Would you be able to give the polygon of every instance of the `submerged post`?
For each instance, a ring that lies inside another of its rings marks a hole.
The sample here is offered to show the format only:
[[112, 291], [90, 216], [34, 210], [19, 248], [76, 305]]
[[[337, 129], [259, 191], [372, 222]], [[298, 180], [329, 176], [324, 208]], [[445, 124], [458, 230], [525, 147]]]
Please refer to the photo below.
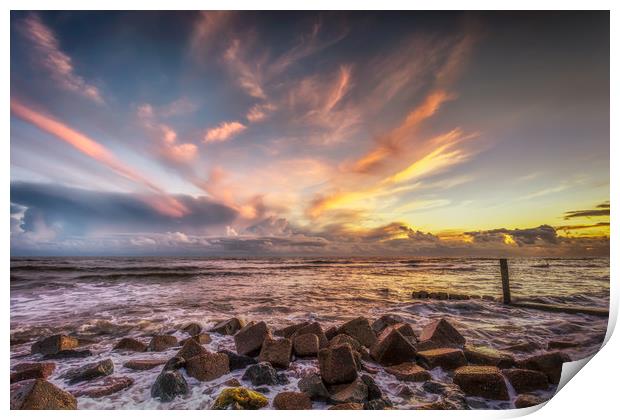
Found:
[[502, 280], [503, 298], [503, 304], [510, 304], [511, 302], [510, 290], [509, 279], [508, 266], [507, 259], [503, 258], [500, 261], [500, 267]]

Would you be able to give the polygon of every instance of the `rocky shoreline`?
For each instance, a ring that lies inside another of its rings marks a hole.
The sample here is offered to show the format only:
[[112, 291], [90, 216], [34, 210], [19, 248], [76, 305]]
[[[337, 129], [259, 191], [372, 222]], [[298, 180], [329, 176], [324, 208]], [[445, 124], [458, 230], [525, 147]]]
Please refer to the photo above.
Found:
[[[205, 392], [212, 395], [211, 409], [308, 409], [317, 408], [340, 409], [399, 409], [400, 403], [389, 397], [376, 378], [387, 374], [400, 383], [396, 392], [399, 399], [416, 399], [414, 384], [435, 397], [432, 402], [421, 400], [415, 409], [461, 409], [482, 408], [475, 403], [481, 399], [506, 402], [508, 407], [521, 408], [543, 403], [559, 382], [562, 366], [570, 358], [550, 342], [546, 353], [524, 342], [502, 349], [474, 346], [446, 319], [437, 319], [415, 328], [397, 315], [387, 314], [373, 321], [360, 317], [324, 329], [320, 323], [311, 320], [272, 330], [263, 320], [246, 322], [239, 318], [224, 319], [208, 329], [198, 323], [188, 323], [178, 331], [152, 336], [148, 342], [130, 336], [109, 343], [109, 352], [132, 356], [122, 364], [122, 370], [132, 372], [159, 371], [150, 388], [150, 397], [165, 403], [189, 397], [194, 381], [212, 384]], [[99, 356], [89, 349], [89, 341], [72, 336], [59, 334], [40, 339], [31, 345], [31, 362], [13, 365], [11, 375], [11, 409], [79, 409], [81, 398], [104, 398], [125, 392], [135, 384], [131, 374], [115, 375], [115, 362], [109, 357], [63, 371], [53, 383], [50, 378], [64, 361]], [[213, 340], [217, 336], [233, 340], [235, 350], [215, 347]], [[272, 389], [286, 387], [271, 398]], [[309, 362], [302, 370], [298, 365], [299, 361]]]

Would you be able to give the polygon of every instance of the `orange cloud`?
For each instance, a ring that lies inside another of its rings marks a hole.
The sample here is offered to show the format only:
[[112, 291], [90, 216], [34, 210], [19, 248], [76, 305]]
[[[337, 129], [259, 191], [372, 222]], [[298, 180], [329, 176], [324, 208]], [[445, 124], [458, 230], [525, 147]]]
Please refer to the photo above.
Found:
[[237, 121], [232, 121], [228, 122], [222, 122], [217, 126], [208, 130], [205, 135], [204, 140], [205, 143], [222, 142], [227, 140], [235, 136], [244, 131], [247, 127], [241, 123]]
[[275, 105], [268, 103], [263, 104], [256, 104], [250, 109], [246, 115], [246, 119], [251, 122], [259, 122], [265, 119], [272, 112], [276, 109]]

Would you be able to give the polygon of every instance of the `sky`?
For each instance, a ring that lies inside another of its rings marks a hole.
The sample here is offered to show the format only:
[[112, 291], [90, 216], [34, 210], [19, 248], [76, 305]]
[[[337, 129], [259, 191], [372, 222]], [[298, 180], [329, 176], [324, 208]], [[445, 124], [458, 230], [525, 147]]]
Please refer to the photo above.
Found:
[[11, 255], [119, 255], [532, 256], [609, 256], [609, 126], [609, 12], [91, 12], [11, 12]]

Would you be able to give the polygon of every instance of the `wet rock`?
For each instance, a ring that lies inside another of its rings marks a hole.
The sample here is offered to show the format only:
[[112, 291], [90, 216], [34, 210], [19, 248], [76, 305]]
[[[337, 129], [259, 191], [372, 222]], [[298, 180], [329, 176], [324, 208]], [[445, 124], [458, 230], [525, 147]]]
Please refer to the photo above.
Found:
[[329, 341], [330, 340], [338, 334], [338, 328], [335, 326], [330, 326], [325, 332], [326, 339]]
[[303, 322], [301, 323], [300, 323], [285, 327], [274, 331], [274, 335], [277, 336], [286, 338], [290, 338], [301, 328], [310, 324], [307, 322]]
[[250, 410], [251, 409], [259, 409], [266, 406], [268, 404], [268, 400], [265, 396], [258, 392], [253, 391], [243, 387], [236, 387], [234, 388], [227, 388], [222, 391], [213, 404], [212, 409], [226, 409], [230, 408]]
[[560, 380], [563, 363], [570, 361], [570, 358], [562, 352], [553, 352], [540, 355], [533, 356], [521, 361], [517, 362], [518, 367], [540, 371], [546, 374], [549, 382], [553, 384], [558, 384]]
[[502, 374], [506, 377], [517, 393], [522, 393], [545, 389], [549, 386], [547, 377], [545, 373], [533, 370], [514, 368], [516, 369], [506, 369], [502, 370]]
[[223, 335], [233, 335], [239, 331], [244, 325], [243, 321], [238, 318], [232, 318], [227, 320], [217, 323], [210, 331]]
[[182, 357], [174, 356], [167, 361], [162, 369], [162, 371], [171, 370], [177, 370], [182, 368], [185, 367], [186, 360]]
[[449, 389], [449, 387], [445, 384], [432, 380], [428, 380], [430, 381], [425, 382], [422, 387], [423, 390], [429, 393], [436, 394], [442, 394], [446, 393]]
[[466, 358], [469, 363], [475, 365], [496, 366], [502, 369], [513, 367], [515, 362], [513, 357], [505, 353], [489, 347], [473, 346], [466, 345], [463, 350]]
[[31, 379], [12, 384], [10, 388], [10, 410], [73, 410], [77, 409], [77, 401], [74, 396], [43, 379]]
[[541, 349], [540, 348], [540, 347], [537, 343], [524, 341], [524, 342], [517, 343], [513, 345], [502, 348], [502, 350], [525, 353], [531, 353]]
[[265, 339], [269, 334], [266, 323], [262, 321], [258, 323], [252, 322], [249, 323], [234, 335], [235, 346], [238, 354], [249, 356], [253, 356], [258, 354]]
[[465, 339], [449, 322], [442, 318], [443, 319], [436, 320], [424, 327], [419, 338], [420, 341], [426, 341], [428, 340], [440, 344], [444, 347], [463, 347], [466, 341]]
[[60, 334], [45, 338], [34, 343], [31, 347], [31, 353], [35, 354], [39, 353], [43, 355], [54, 355], [65, 350], [69, 350], [77, 348], [79, 344], [76, 338]]
[[143, 352], [147, 351], [147, 345], [135, 339], [126, 337], [121, 339], [115, 346], [112, 350], [123, 351]]
[[288, 391], [277, 394], [273, 401], [273, 407], [279, 410], [307, 410], [312, 409], [312, 403], [308, 395], [302, 392], [294, 392]]
[[303, 377], [299, 380], [298, 385], [299, 390], [307, 394], [310, 399], [322, 401], [328, 399], [330, 395], [327, 389], [320, 376], [314, 372]]
[[270, 385], [276, 385], [280, 383], [280, 380], [274, 367], [270, 363], [264, 362], [252, 365], [247, 368], [242, 377], [243, 380], [246, 380], [251, 382], [253, 386]]
[[389, 409], [393, 406], [390, 402], [383, 399], [373, 399], [375, 400], [370, 400], [364, 403], [363, 405], [363, 409], [366, 410], [382, 410]]
[[322, 348], [326, 347], [328, 344], [328, 340], [319, 322], [314, 322], [306, 325], [297, 330], [293, 336], [301, 335], [311, 333], [316, 335], [319, 339], [319, 347]]
[[163, 402], [167, 402], [171, 401], [176, 397], [180, 395], [185, 395], [189, 393], [189, 387], [183, 375], [177, 370], [165, 370], [159, 374], [151, 388], [151, 396], [154, 398], [158, 398]]
[[123, 390], [133, 385], [134, 381], [131, 377], [115, 377], [109, 376], [90, 383], [86, 387], [75, 390], [70, 393], [76, 397], [80, 397], [84, 396], [92, 398], [99, 398], [113, 394]]
[[509, 396], [505, 380], [500, 371], [496, 366], [464, 366], [455, 370], [453, 380], [467, 395], [480, 397], [497, 400], [508, 400]]
[[283, 338], [275, 339], [268, 336], [265, 338], [258, 358], [259, 362], [269, 362], [272, 366], [282, 368], [288, 368], [291, 359], [292, 351], [292, 341], [287, 338]]
[[429, 372], [420, 366], [415, 363], [409, 362], [405, 362], [400, 364], [392, 366], [386, 368], [385, 371], [393, 375], [398, 379], [402, 381], [417, 382], [421, 382], [426, 381], [431, 379], [431, 376]]
[[448, 298], [450, 300], [470, 300], [470, 296], [465, 294], [451, 293], [449, 293]]
[[381, 389], [373, 378], [369, 375], [364, 374], [359, 377], [364, 383], [367, 387], [368, 391], [368, 400], [377, 400], [382, 399], [389, 403], [389, 401]]
[[354, 338], [348, 335], [344, 334], [338, 334], [330, 340], [328, 344], [329, 347], [335, 347], [343, 344], [347, 344], [355, 351], [360, 351], [362, 347], [361, 343]]
[[229, 359], [229, 367], [230, 371], [232, 371], [246, 368], [248, 366], [258, 363], [258, 361], [254, 358], [237, 354], [237, 353], [227, 350], [223, 350], [218, 353], [226, 354]]
[[90, 349], [79, 350], [72, 349], [68, 350], [64, 350], [57, 352], [59, 353], [46, 355], [42, 359], [51, 360], [67, 359], [76, 358], [84, 358], [92, 356], [93, 354]]
[[12, 368], [14, 372], [11, 372], [10, 377], [10, 384], [17, 382], [32, 379], [46, 379], [52, 374], [56, 367], [55, 363], [49, 362], [44, 362], [40, 363], [23, 363], [16, 365]]
[[166, 364], [167, 361], [162, 359], [136, 359], [132, 360], [129, 360], [122, 365], [128, 369], [141, 371], [153, 369], [154, 368]]
[[412, 298], [415, 299], [425, 299], [429, 298], [429, 293], [426, 291], [417, 291], [419, 292], [414, 291], [413, 293], [412, 291]]
[[195, 339], [189, 338], [191, 339], [186, 340], [181, 349], [177, 352], [176, 356], [182, 358], [187, 361], [188, 360], [199, 355], [208, 353], [208, 351], [194, 340]]
[[334, 403], [347, 403], [351, 402], [358, 403], [365, 403], [368, 399], [368, 387], [361, 378], [356, 378], [353, 382], [345, 384], [331, 385], [327, 388], [330, 394], [330, 400]]
[[338, 330], [338, 334], [345, 334], [354, 338], [361, 344], [369, 348], [378, 340], [367, 318], [359, 317], [344, 323]]
[[391, 327], [389, 327], [384, 330], [375, 344], [370, 349], [370, 355], [374, 360], [383, 365], [393, 365], [413, 360], [416, 354], [416, 350], [412, 343], [396, 329]]
[[206, 352], [185, 360], [185, 368], [188, 375], [201, 381], [210, 381], [218, 378], [230, 372], [229, 367], [229, 362], [228, 358], [225, 354], [219, 353]]
[[415, 395], [416, 395], [415, 391], [410, 387], [404, 384], [397, 384], [395, 390], [395, 394], [399, 397], [405, 399], [407, 399]]
[[62, 378], [67, 379], [70, 384], [86, 381], [105, 376], [111, 375], [114, 370], [114, 365], [111, 359], [107, 359], [96, 362], [87, 364], [78, 368], [71, 369], [62, 375]]
[[522, 394], [517, 397], [514, 402], [515, 408], [519, 409], [520, 408], [525, 408], [535, 406], [544, 403], [546, 400], [540, 397], [534, 395], [528, 394]]
[[353, 381], [357, 378], [357, 367], [351, 347], [347, 343], [333, 348], [325, 348], [320, 350], [318, 354], [320, 373], [323, 380], [326, 384], [334, 384], [349, 383]]
[[376, 335], [379, 335], [386, 327], [397, 324], [406, 322], [401, 316], [393, 314], [387, 314], [382, 316], [378, 319], [373, 322], [372, 326], [371, 326]]
[[429, 369], [432, 369], [436, 367], [440, 367], [444, 369], [455, 369], [467, 364], [463, 351], [459, 349], [449, 348], [441, 348], [418, 352], [418, 356], [423, 365]]
[[418, 339], [410, 324], [406, 323], [400, 323], [389, 326], [383, 332], [390, 330], [396, 330], [399, 332], [412, 343], [415, 344], [418, 340]]
[[327, 409], [329, 410], [363, 410], [364, 408], [363, 404], [359, 403], [343, 403], [341, 404], [337, 404], [332, 406]]
[[190, 323], [186, 325], [182, 328], [183, 331], [187, 333], [191, 336], [195, 336], [201, 333], [203, 327], [199, 324], [194, 322], [195, 323]]
[[225, 385], [229, 387], [238, 387], [242, 386], [240, 382], [236, 378], [232, 378], [222, 383]]
[[547, 344], [547, 349], [549, 350], [560, 349], [564, 349], [578, 347], [580, 346], [580, 343], [574, 342], [575, 341], [563, 340], [550, 340]]
[[148, 346], [148, 351], [163, 351], [169, 348], [177, 346], [178, 342], [177, 338], [171, 335], [160, 335], [152, 337], [152, 338]]
[[205, 333], [201, 333], [199, 334], [180, 341], [179, 344], [182, 346], [189, 340], [191, 339], [195, 341], [199, 344], [208, 344], [212, 342], [212, 340], [209, 334]]
[[447, 300], [448, 298], [448, 293], [446, 292], [430, 292], [429, 294], [429, 298], [439, 300]]
[[318, 352], [319, 348], [319, 339], [317, 335], [310, 333], [295, 336], [293, 343], [294, 352], [298, 357], [316, 356]]

